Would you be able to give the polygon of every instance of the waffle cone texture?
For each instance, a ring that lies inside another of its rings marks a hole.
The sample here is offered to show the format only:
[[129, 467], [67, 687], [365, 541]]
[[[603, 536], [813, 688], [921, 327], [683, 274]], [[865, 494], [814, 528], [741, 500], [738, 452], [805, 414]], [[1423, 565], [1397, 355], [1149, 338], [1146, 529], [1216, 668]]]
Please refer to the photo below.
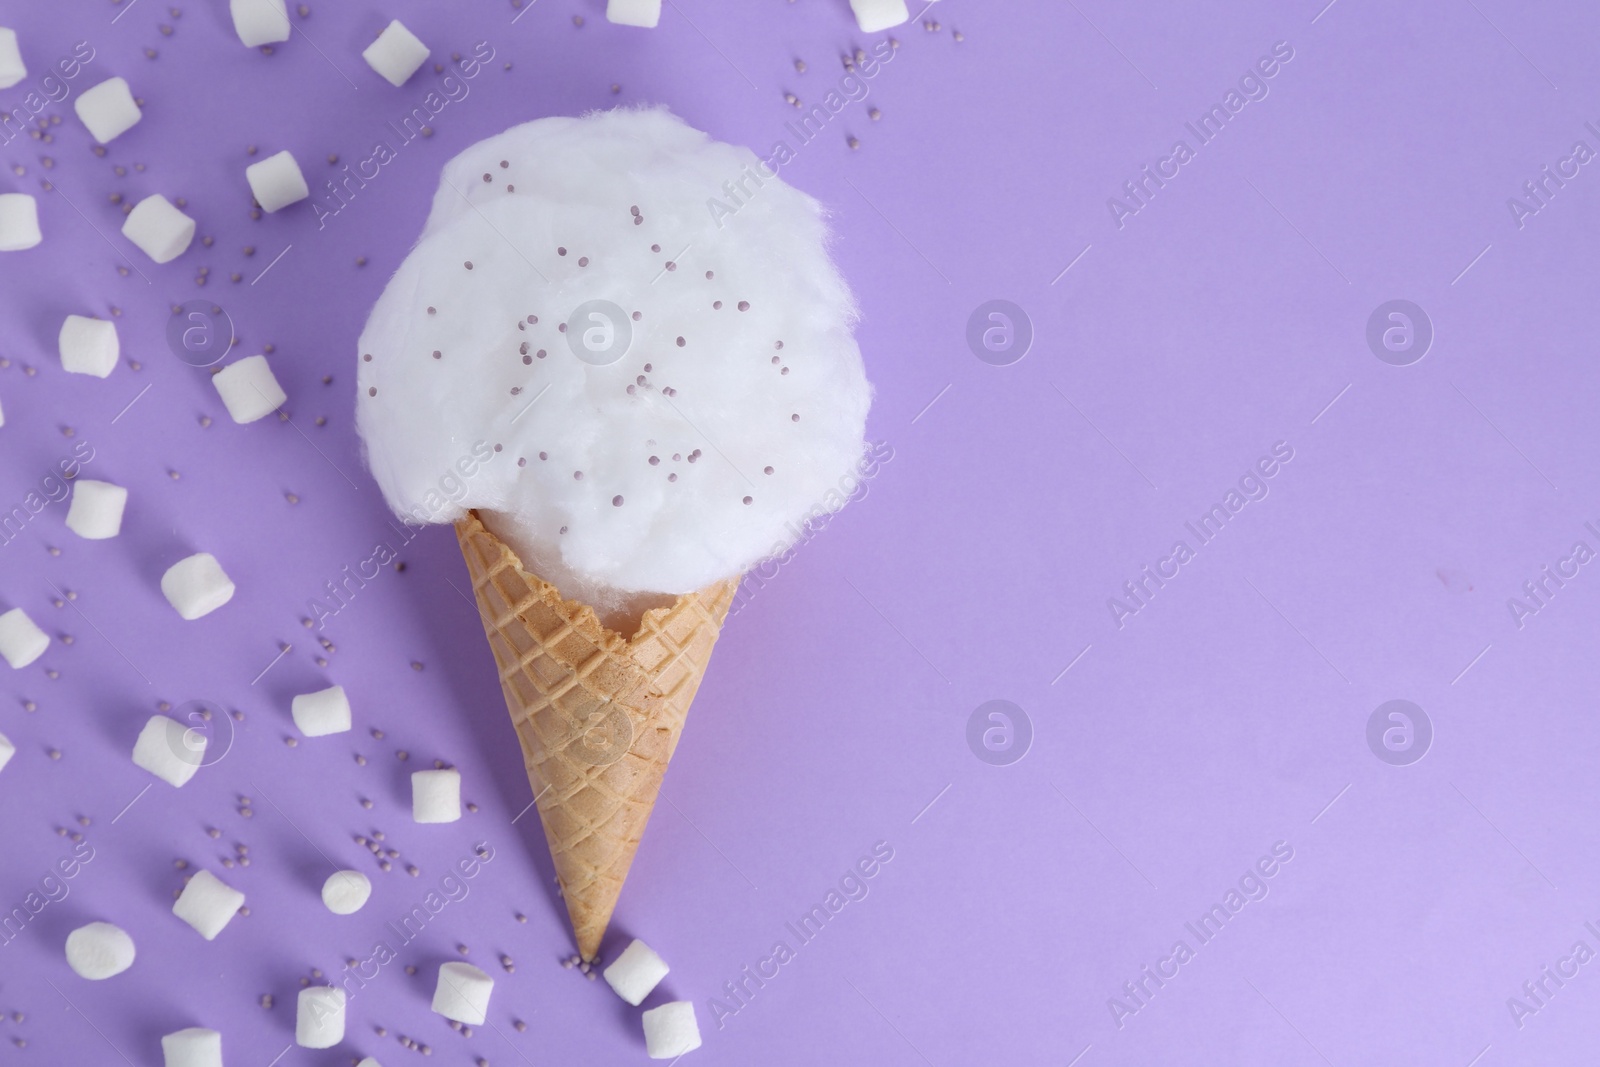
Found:
[[474, 511], [458, 522], [456, 529], [554, 864], [581, 956], [595, 959], [739, 580], [735, 578], [678, 598], [672, 605], [645, 612], [638, 632], [629, 638], [602, 625], [591, 606], [563, 599], [554, 586], [523, 568], [515, 552], [486, 528]]

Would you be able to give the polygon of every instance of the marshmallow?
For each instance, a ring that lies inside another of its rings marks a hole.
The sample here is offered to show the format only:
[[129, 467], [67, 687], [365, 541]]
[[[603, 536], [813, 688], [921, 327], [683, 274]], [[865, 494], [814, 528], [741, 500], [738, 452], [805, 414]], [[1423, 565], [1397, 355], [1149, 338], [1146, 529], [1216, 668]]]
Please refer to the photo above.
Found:
[[14, 744], [4, 735], [0, 733], [0, 771], [4, 768], [14, 756], [16, 750]]
[[0, 406], [0, 427], [4, 427], [4, 417], [3, 406]]
[[235, 30], [242, 43], [252, 48], [288, 40], [292, 34], [285, 0], [230, 0], [230, 10]]
[[699, 1048], [702, 1043], [692, 1001], [674, 1001], [644, 1012], [642, 1017], [648, 1056], [653, 1059], [672, 1059]]
[[466, 962], [452, 961], [440, 965], [437, 984], [431, 1007], [434, 1012], [448, 1019], [471, 1025], [480, 1025], [485, 1022], [494, 980], [482, 970]]
[[245, 895], [229, 886], [206, 870], [200, 869], [191, 877], [173, 906], [172, 913], [193, 927], [207, 941], [214, 940], [238, 912], [245, 900]]
[[29, 665], [39, 658], [49, 646], [49, 639], [21, 608], [14, 608], [0, 615], [0, 654], [13, 669], [20, 669]]
[[371, 881], [364, 875], [354, 870], [342, 870], [336, 872], [325, 881], [321, 891], [322, 900], [329, 911], [337, 915], [348, 915], [359, 911], [369, 899], [372, 891]]
[[75, 111], [94, 139], [102, 144], [109, 143], [140, 121], [142, 114], [126, 80], [120, 77], [113, 77], [96, 85], [80, 94], [74, 104]]
[[910, 13], [905, 0], [849, 0], [860, 29], [864, 33], [875, 33], [907, 22], [910, 18]]
[[197, 223], [159, 194], [154, 194], [140, 201], [128, 215], [121, 232], [156, 263], [164, 264], [176, 258], [188, 249], [195, 232]]
[[346, 995], [343, 989], [327, 986], [315, 986], [300, 990], [298, 995], [295, 1040], [300, 1047], [319, 1049], [332, 1047], [344, 1039]]
[[401, 87], [421, 67], [428, 57], [429, 49], [398, 20], [393, 20], [362, 54], [369, 66], [396, 87]]
[[42, 240], [38, 219], [36, 201], [31, 195], [17, 193], [0, 194], [0, 253], [24, 250], [37, 246]]
[[635, 939], [612, 964], [603, 971], [603, 978], [623, 1000], [632, 1006], [638, 1006], [669, 972], [669, 968], [659, 955], [641, 940]]
[[607, 20], [615, 24], [649, 28], [653, 28], [658, 25], [661, 9], [661, 0], [608, 0], [606, 15]]
[[75, 973], [88, 980], [103, 980], [126, 971], [135, 960], [135, 946], [130, 936], [120, 928], [107, 922], [93, 922], [72, 931], [66, 939], [65, 951], [68, 964]]
[[133, 763], [175, 787], [181, 787], [191, 779], [202, 764], [207, 744], [205, 735], [165, 716], [155, 715], [150, 718], [140, 732], [133, 753]]
[[273, 412], [287, 400], [287, 396], [275, 378], [264, 355], [254, 355], [237, 361], [213, 376], [212, 381], [233, 420], [239, 424], [247, 424], [258, 420]]
[[120, 344], [115, 326], [111, 321], [69, 314], [58, 334], [58, 350], [63, 369], [69, 372], [92, 375], [101, 378], [107, 377], [115, 367], [120, 354]]
[[460, 820], [460, 772], [454, 769], [418, 771], [412, 774], [414, 822], [424, 824], [453, 822]]
[[199, 553], [181, 560], [170, 567], [163, 576], [160, 583], [162, 592], [183, 619], [194, 620], [213, 612], [231, 600], [236, 588], [213, 555], [206, 553]]
[[350, 731], [352, 722], [350, 703], [343, 688], [338, 685], [318, 692], [295, 696], [292, 701], [291, 708], [292, 717], [298, 729], [307, 737], [315, 737]]
[[107, 482], [80, 478], [74, 482], [71, 502], [65, 522], [66, 526], [80, 537], [93, 540], [113, 538], [119, 535], [128, 494], [125, 488]]
[[365, 1057], [355, 1067], [381, 1067], [381, 1065], [374, 1057]]
[[216, 1030], [194, 1027], [163, 1036], [161, 1040], [165, 1067], [223, 1067], [221, 1034]]
[[246, 178], [255, 199], [264, 211], [270, 213], [309, 197], [309, 189], [298, 163], [289, 151], [285, 150], [245, 168]]
[[26, 77], [27, 71], [19, 49], [17, 35], [13, 29], [0, 27], [0, 89], [11, 88]]

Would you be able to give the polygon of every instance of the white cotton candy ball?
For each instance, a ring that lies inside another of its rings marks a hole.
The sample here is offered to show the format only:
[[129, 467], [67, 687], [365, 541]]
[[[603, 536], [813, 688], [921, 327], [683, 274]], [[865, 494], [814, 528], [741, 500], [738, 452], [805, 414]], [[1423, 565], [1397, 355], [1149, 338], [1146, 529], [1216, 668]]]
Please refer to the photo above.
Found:
[[75, 973], [88, 980], [104, 980], [126, 971], [134, 961], [136, 953], [133, 939], [121, 928], [107, 922], [93, 922], [72, 931], [66, 939], [65, 952], [68, 964]]
[[[682, 594], [728, 578], [793, 544], [806, 520], [842, 507], [861, 454], [870, 390], [852, 331], [857, 313], [851, 294], [828, 256], [822, 207], [775, 176], [749, 150], [713, 141], [660, 108], [531, 121], [470, 148], [447, 165], [423, 237], [384, 291], [359, 342], [358, 421], [372, 471], [394, 511], [414, 521], [446, 522], [478, 508], [531, 568], [570, 596], [598, 605], [622, 594]], [[468, 443], [478, 440], [499, 449], [476, 457]]]

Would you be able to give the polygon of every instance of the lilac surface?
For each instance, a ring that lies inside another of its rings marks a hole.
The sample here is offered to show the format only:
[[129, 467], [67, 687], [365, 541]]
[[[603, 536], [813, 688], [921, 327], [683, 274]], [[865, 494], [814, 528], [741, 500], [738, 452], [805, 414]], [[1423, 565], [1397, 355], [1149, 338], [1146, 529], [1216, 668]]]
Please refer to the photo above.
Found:
[[[1600, 178], [1589, 163], [1519, 228], [1506, 202], [1580, 140], [1600, 149], [1599, 10], [1578, 3], [1312, 3], [991, 5], [947, 0], [896, 34], [900, 52], [783, 174], [836, 212], [837, 255], [866, 312], [859, 334], [878, 393], [869, 433], [894, 449], [868, 490], [763, 586], [727, 627], [614, 922], [608, 953], [643, 935], [674, 967], [651, 1000], [694, 999], [706, 1041], [694, 1063], [1574, 1064], [1595, 1049], [1596, 962], [1534, 1002], [1522, 990], [1581, 942], [1600, 949], [1597, 565], [1590, 562], [1519, 626], [1506, 602], [1600, 527], [1593, 309]], [[818, 102], [861, 37], [843, 0], [669, 3], [655, 32], [608, 26], [599, 0], [545, 0], [521, 15], [505, 2], [313, 5], [270, 57], [238, 46], [222, 4], [0, 4], [33, 73], [0, 99], [8, 109], [80, 40], [96, 50], [72, 92], [121, 73], [147, 105], [144, 120], [97, 158], [66, 101], [51, 139], [6, 143], [0, 189], [37, 194], [46, 243], [0, 257], [1, 500], [9, 510], [82, 441], [96, 453], [83, 472], [132, 491], [120, 539], [79, 541], [54, 503], [0, 550], [0, 607], [24, 607], [57, 640], [39, 664], [5, 676], [0, 728], [19, 750], [0, 776], [0, 905], [17, 907], [81, 831], [96, 856], [0, 953], [3, 1063], [155, 1064], [161, 1034], [195, 1024], [222, 1030], [229, 1064], [411, 1063], [404, 1034], [447, 1063], [642, 1063], [639, 1012], [559, 966], [569, 934], [530, 800], [454, 538], [430, 529], [327, 623], [328, 653], [301, 624], [309, 599], [397, 535], [362, 467], [352, 423], [355, 342], [367, 310], [419, 229], [445, 158], [514, 122], [619, 103], [663, 102], [716, 137], [766, 151], [796, 116], [781, 94]], [[363, 65], [358, 52], [396, 15], [445, 59], [487, 41], [496, 59], [322, 229], [306, 203], [254, 222], [243, 174], [249, 145], [295, 151], [316, 189], [439, 83], [431, 67], [396, 91]], [[166, 349], [168, 305], [202, 295], [225, 305], [249, 355], [270, 343], [291, 420], [234, 426], [206, 378]], [[176, 795], [127, 758], [147, 715], [201, 698], [244, 713], [227, 754]], [[1280, 440], [1294, 459], [1120, 629], [1107, 605]], [[1107, 204], [1281, 40], [1294, 58], [1120, 229]], [[381, 937], [399, 953], [352, 1001], [347, 1041], [324, 1053], [290, 1047], [298, 979], [368, 957]], [[213, 243], [157, 268], [119, 236], [119, 206], [153, 192], [182, 197]], [[498, 980], [489, 1022], [465, 1039], [428, 1011], [435, 969], [461, 946]], [[196, 549], [216, 553], [240, 587], [232, 604], [184, 624], [157, 590], [163, 568]], [[182, 859], [245, 891], [250, 911], [209, 944], [169, 913]], [[105, 382], [61, 372], [53, 338], [66, 313], [118, 314], [125, 361]], [[141, 953], [126, 976], [88, 984], [64, 966], [65, 933], [96, 918], [126, 927]], [[967, 316], [995, 296], [1021, 304], [1038, 334], [1026, 359], [994, 368], [967, 350]], [[1396, 368], [1367, 349], [1367, 316], [1395, 297], [1421, 304], [1437, 331], [1425, 359]], [[1391, 767], [1367, 748], [1368, 715], [1396, 697], [1424, 707], [1437, 733], [1420, 763]], [[447, 827], [411, 824], [407, 774], [438, 759], [460, 767], [477, 812]], [[996, 697], [1021, 705], [1036, 733], [1024, 760], [991, 767], [967, 748], [968, 716]], [[336, 682], [352, 693], [356, 732], [289, 745], [289, 697]], [[495, 857], [410, 945], [385, 931], [481, 841]], [[880, 841], [894, 857], [808, 945], [786, 930]], [[1185, 930], [1279, 841], [1294, 854], [1209, 944]], [[719, 1028], [711, 1001], [782, 939], [796, 954]], [[328, 915], [316, 891], [335, 864], [371, 873], [374, 899], [353, 918]], [[1195, 954], [1141, 1006], [1122, 990], [1182, 938]], [[402, 857], [386, 875], [354, 838], [377, 828]], [[252, 865], [224, 870], [240, 841]]]

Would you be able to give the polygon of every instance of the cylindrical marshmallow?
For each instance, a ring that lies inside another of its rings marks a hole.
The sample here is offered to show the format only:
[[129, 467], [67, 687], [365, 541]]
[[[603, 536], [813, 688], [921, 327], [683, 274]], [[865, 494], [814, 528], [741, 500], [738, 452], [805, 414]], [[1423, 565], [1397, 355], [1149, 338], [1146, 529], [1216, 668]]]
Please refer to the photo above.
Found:
[[604, 979], [622, 999], [631, 1005], [638, 1006], [670, 971], [663, 959], [641, 940], [635, 939], [603, 972]]
[[858, 22], [858, 26], [863, 33], [876, 33], [902, 24], [910, 20], [910, 13], [905, 0], [850, 0], [851, 6]]
[[80, 94], [74, 104], [75, 111], [94, 139], [102, 144], [109, 143], [140, 121], [142, 114], [126, 80], [120, 77], [113, 77], [94, 86]]
[[288, 40], [292, 33], [285, 0], [230, 0], [230, 9], [235, 31], [244, 45], [252, 48]]
[[238, 360], [214, 375], [211, 380], [234, 422], [241, 424], [248, 424], [263, 418], [279, 408], [287, 400], [287, 396], [277, 381], [265, 356], [258, 354]]
[[494, 979], [477, 967], [461, 961], [450, 961], [440, 966], [436, 988], [432, 1003], [432, 1010], [448, 1019], [471, 1025], [480, 1025], [485, 1022], [488, 1006], [494, 983]]
[[393, 20], [362, 54], [368, 65], [396, 87], [401, 87], [421, 67], [428, 57], [429, 49], [398, 20]]
[[80, 478], [74, 482], [71, 502], [65, 522], [67, 527], [82, 538], [92, 540], [113, 538], [119, 535], [128, 494], [127, 489], [107, 482]]
[[345, 1028], [346, 995], [343, 989], [327, 986], [314, 986], [300, 990], [298, 995], [295, 1039], [298, 1046], [315, 1049], [330, 1048], [343, 1040]]
[[673, 1059], [700, 1047], [702, 1043], [692, 1001], [675, 1001], [644, 1012], [642, 1018], [648, 1057], [655, 1059]]
[[93, 922], [72, 931], [66, 939], [65, 953], [68, 964], [75, 973], [88, 980], [102, 980], [124, 972], [133, 964], [136, 952], [133, 940], [124, 930], [107, 922]]
[[4, 768], [14, 756], [16, 750], [14, 744], [4, 735], [0, 733], [0, 771]]
[[460, 820], [460, 772], [454, 769], [416, 771], [411, 775], [413, 790], [413, 816], [415, 822], [425, 824], [454, 822]]
[[221, 1035], [218, 1031], [197, 1027], [192, 1027], [162, 1037], [161, 1041], [165, 1067], [223, 1067]]
[[236, 588], [214, 556], [208, 553], [198, 553], [173, 564], [165, 573], [161, 581], [161, 591], [183, 619], [194, 620], [213, 612], [230, 601]]
[[135, 764], [175, 787], [181, 787], [191, 779], [203, 762], [208, 741], [205, 735], [165, 716], [155, 715], [148, 720], [138, 736], [132, 757]]
[[0, 27], [0, 89], [8, 89], [21, 81], [27, 76], [27, 69], [20, 52], [17, 34], [12, 29]]
[[66, 318], [58, 334], [58, 351], [63, 369], [69, 372], [91, 375], [101, 378], [107, 377], [115, 367], [120, 353], [120, 344], [115, 326], [110, 320], [85, 317], [73, 314]]
[[328, 910], [337, 915], [353, 914], [361, 909], [371, 896], [372, 888], [370, 880], [359, 872], [351, 870], [339, 870], [325, 881], [321, 891], [321, 897]]
[[286, 150], [246, 167], [246, 178], [255, 200], [264, 211], [272, 213], [308, 197], [309, 189], [300, 167], [292, 154]]
[[658, 26], [661, 10], [661, 0], [608, 0], [606, 15], [607, 20], [615, 24], [649, 28]]
[[0, 252], [20, 251], [32, 248], [41, 243], [42, 237], [38, 219], [36, 200], [31, 195], [19, 193], [0, 194]]
[[127, 216], [122, 229], [122, 234], [143, 251], [157, 264], [166, 264], [187, 250], [194, 237], [196, 222], [159, 194], [154, 194], [140, 201]]
[[200, 869], [191, 877], [173, 906], [173, 913], [192, 927], [206, 940], [213, 941], [238, 912], [245, 902], [245, 895], [226, 884], [208, 871]]
[[291, 703], [291, 715], [298, 729], [307, 737], [315, 737], [350, 731], [352, 724], [352, 711], [345, 691], [340, 685], [319, 691], [295, 696]]
[[22, 669], [35, 661], [48, 649], [49, 639], [21, 608], [14, 608], [0, 615], [0, 654], [13, 669]]

